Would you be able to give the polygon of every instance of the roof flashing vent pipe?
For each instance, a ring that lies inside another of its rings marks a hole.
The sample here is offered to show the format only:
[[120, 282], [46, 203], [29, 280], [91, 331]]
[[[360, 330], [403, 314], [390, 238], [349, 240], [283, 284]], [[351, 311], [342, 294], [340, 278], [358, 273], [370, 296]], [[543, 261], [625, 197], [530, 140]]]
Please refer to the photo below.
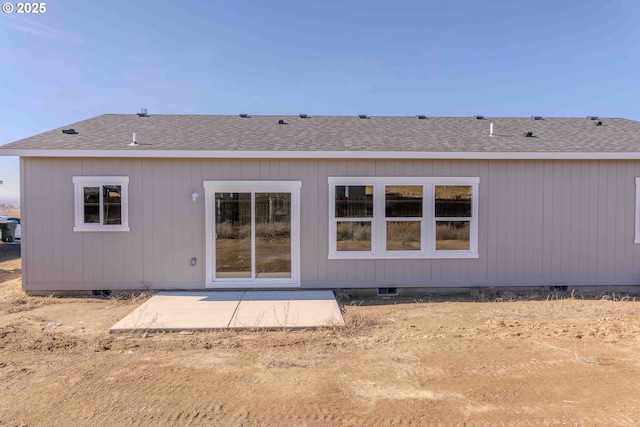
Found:
[[139, 144], [137, 143], [136, 134], [137, 133], [133, 133], [132, 140], [132, 142], [128, 145], [131, 146], [138, 146]]
[[490, 123], [490, 137], [494, 137], [495, 136], [494, 133], [494, 124], [492, 123]]

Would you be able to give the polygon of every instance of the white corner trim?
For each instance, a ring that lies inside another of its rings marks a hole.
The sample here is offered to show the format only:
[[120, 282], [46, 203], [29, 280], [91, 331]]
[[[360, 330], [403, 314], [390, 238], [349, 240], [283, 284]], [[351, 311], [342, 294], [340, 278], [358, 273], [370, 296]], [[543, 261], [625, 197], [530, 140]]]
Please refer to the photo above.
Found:
[[635, 204], [635, 235], [634, 244], [640, 244], [640, 177], [635, 177], [635, 193], [636, 197]]
[[633, 160], [640, 159], [640, 152], [501, 152], [483, 151], [473, 152], [383, 151], [248, 151], [238, 150], [234, 151], [194, 150], [154, 150], [135, 148], [124, 150], [64, 150], [42, 149], [0, 149], [0, 156], [39, 157], [69, 157], [102, 158], [199, 158], [226, 159], [349, 159], [448, 159], [491, 160]]

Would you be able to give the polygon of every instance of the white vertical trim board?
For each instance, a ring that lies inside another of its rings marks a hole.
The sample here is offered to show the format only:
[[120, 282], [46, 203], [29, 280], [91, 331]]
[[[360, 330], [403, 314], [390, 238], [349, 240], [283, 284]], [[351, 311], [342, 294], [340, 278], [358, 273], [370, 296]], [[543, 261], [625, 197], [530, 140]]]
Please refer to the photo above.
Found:
[[635, 204], [635, 235], [634, 244], [640, 244], [640, 177], [636, 177], [635, 180], [636, 197]]

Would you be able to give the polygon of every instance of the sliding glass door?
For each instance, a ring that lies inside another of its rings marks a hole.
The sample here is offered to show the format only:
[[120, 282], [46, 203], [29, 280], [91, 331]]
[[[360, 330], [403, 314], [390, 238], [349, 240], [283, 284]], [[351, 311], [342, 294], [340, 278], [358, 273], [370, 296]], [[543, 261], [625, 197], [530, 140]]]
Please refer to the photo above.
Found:
[[214, 282], [231, 284], [235, 283], [250, 282], [255, 284], [272, 282], [289, 283], [297, 280], [297, 259], [299, 243], [296, 232], [298, 226], [297, 209], [298, 189], [280, 189], [281, 185], [256, 185], [257, 189], [240, 189], [237, 182], [231, 188], [218, 182], [219, 186], [211, 185], [212, 189], [206, 196], [211, 204], [209, 216], [212, 231], [211, 240], [212, 253], [211, 284], [215, 286]]

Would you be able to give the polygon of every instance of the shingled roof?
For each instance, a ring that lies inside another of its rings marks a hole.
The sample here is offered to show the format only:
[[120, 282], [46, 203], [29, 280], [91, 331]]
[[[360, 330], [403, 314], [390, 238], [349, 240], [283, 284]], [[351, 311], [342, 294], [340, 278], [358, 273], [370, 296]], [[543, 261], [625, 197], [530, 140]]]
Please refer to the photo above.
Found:
[[[495, 117], [479, 119], [475, 117], [401, 117], [379, 116], [360, 118], [356, 116], [251, 116], [243, 118], [238, 115], [152, 115], [141, 117], [135, 114], [104, 114], [5, 145], [0, 148], [0, 155], [62, 155], [66, 152], [84, 152], [86, 156], [107, 155], [111, 152], [115, 155], [140, 157], [142, 151], [150, 156], [160, 153], [191, 151], [210, 155], [221, 152], [286, 153], [317, 153], [354, 153], [388, 152], [405, 153], [640, 153], [640, 122], [617, 118], [505, 118]], [[138, 146], [129, 146], [134, 132], [137, 136]], [[490, 136], [490, 123], [494, 124], [494, 136]], [[68, 129], [74, 129], [76, 133], [62, 133]], [[532, 137], [523, 136], [531, 131]]]

